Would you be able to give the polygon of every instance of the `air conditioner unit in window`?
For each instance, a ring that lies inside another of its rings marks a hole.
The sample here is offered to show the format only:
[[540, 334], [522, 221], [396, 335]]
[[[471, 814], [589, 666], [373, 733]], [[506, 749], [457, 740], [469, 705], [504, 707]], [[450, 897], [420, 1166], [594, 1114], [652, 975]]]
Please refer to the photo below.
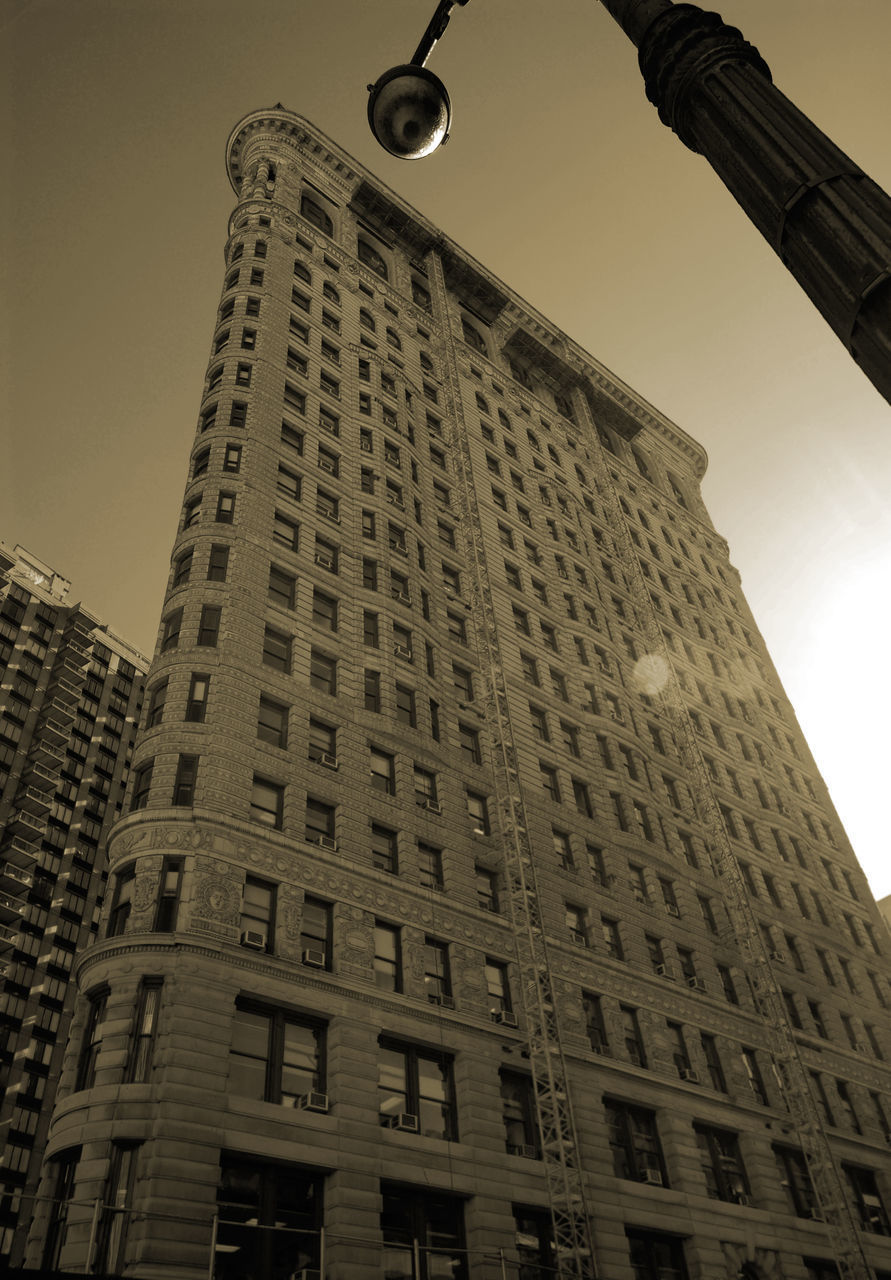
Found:
[[667, 963], [663, 963], [655, 966], [655, 970], [656, 974], [671, 980], [675, 980], [675, 974], [671, 965]]
[[314, 843], [320, 847], [330, 851], [336, 851], [337, 847], [335, 839], [332, 837], [324, 835], [319, 835], [309, 842]]
[[322, 753], [317, 761], [323, 766], [332, 770], [338, 770], [339, 766], [338, 760], [336, 756], [330, 753]]
[[587, 947], [588, 943], [586, 935], [582, 932], [570, 929], [569, 934], [571, 941], [576, 945], [584, 947]]
[[857, 1053], [865, 1055], [870, 1055], [870, 1046], [864, 1042], [860, 1041], [855, 1043], [854, 1048]]
[[665, 908], [667, 913], [675, 917], [680, 917], [679, 907], [674, 903], [670, 902], [665, 902]]
[[783, 951], [774, 950], [769, 953], [769, 957], [772, 962], [779, 963], [786, 963], [786, 955]]
[[705, 985], [701, 978], [695, 975], [687, 978], [687, 983], [688, 987], [699, 992], [705, 992]]
[[385, 1121], [386, 1127], [408, 1132], [419, 1132], [419, 1121], [416, 1115], [409, 1113], [399, 1113], [397, 1114], [385, 1117]]
[[326, 965], [326, 955], [324, 951], [315, 949], [304, 949], [301, 957], [303, 965], [324, 969]]
[[246, 930], [241, 932], [240, 937], [240, 945], [255, 950], [265, 950], [267, 943], [267, 936], [265, 932], [254, 930]]
[[749, 1205], [749, 1198], [744, 1192], [734, 1192], [731, 1197], [732, 1203], [743, 1205]]
[[333, 565], [333, 558], [325, 553], [316, 551], [314, 559], [316, 564], [330, 569]]
[[424, 800], [423, 807], [430, 812], [441, 815], [442, 807], [439, 801], [428, 797]]
[[495, 1021], [501, 1025], [513, 1028], [517, 1028], [518, 1024], [516, 1015], [511, 1010], [499, 1010], [493, 1012], [493, 1017]]
[[412, 660], [412, 653], [411, 649], [400, 644], [394, 644], [394, 655], [400, 658], [410, 661]]
[[531, 1159], [536, 1159], [538, 1154], [535, 1146], [530, 1144], [507, 1144], [507, 1152], [513, 1155]]
[[396, 594], [396, 599], [400, 602], [407, 605], [411, 605], [412, 602], [410, 594], [405, 592], [400, 592]]
[[455, 1005], [454, 998], [448, 995], [428, 993], [428, 1001], [432, 1004], [445, 1009], [454, 1009]]
[[300, 1096], [297, 1101], [297, 1108], [320, 1113], [327, 1113], [329, 1109], [329, 1099], [327, 1094], [319, 1092], [312, 1092]]
[[682, 1080], [693, 1083], [698, 1083], [699, 1081], [698, 1073], [692, 1068], [680, 1068], [679, 1075]]
[[652, 1168], [647, 1168], [642, 1171], [640, 1175], [640, 1180], [645, 1183], [659, 1186], [663, 1185], [663, 1179], [660, 1171]]

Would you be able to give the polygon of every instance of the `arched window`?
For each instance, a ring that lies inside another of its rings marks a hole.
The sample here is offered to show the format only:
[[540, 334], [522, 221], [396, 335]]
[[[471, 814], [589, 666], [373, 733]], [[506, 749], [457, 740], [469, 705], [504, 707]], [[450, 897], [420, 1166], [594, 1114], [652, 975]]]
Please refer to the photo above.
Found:
[[329, 281], [325, 281], [323, 285], [323, 297], [328, 300], [340, 306], [340, 296], [338, 290]]
[[333, 237], [334, 231], [333, 222], [331, 218], [321, 205], [305, 193], [301, 198], [300, 213], [303, 218], [325, 234]]
[[420, 361], [421, 367], [425, 372], [434, 373], [435, 369], [433, 362], [429, 355], [424, 351], [420, 351]]
[[397, 332], [393, 328], [389, 327], [386, 330], [386, 338], [388, 343], [397, 350], [402, 351], [402, 346], [401, 341]]
[[372, 332], [376, 332], [376, 326], [375, 321], [371, 313], [366, 308], [361, 308], [359, 312], [360, 325]]
[[481, 412], [488, 414], [490, 412], [488, 403], [485, 398], [481, 393], [477, 392], [475, 396], [477, 406]]
[[462, 330], [464, 339], [466, 343], [482, 354], [487, 355], [487, 350], [485, 340], [479, 331], [466, 318], [462, 317]]
[[508, 416], [504, 410], [498, 408], [497, 415], [500, 423], [506, 430], [512, 430], [512, 425]]
[[312, 278], [310, 271], [303, 262], [298, 259], [294, 265], [294, 275], [308, 284], [311, 284]]
[[265, 185], [267, 194], [271, 195], [274, 191], [277, 175], [277, 165], [271, 161], [268, 165], [266, 181]]
[[382, 279], [388, 281], [388, 268], [384, 259], [375, 247], [366, 240], [359, 238], [357, 251], [359, 260]]
[[527, 428], [527, 437], [530, 444], [534, 450], [541, 452], [540, 442], [534, 432]]

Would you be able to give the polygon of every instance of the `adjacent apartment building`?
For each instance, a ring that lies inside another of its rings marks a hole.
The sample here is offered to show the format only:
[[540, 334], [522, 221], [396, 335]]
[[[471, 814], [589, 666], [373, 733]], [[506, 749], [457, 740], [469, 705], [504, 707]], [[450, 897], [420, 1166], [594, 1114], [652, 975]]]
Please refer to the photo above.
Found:
[[698, 490], [707, 460], [701, 447], [305, 120], [280, 106], [247, 115], [229, 137], [226, 165], [236, 196], [198, 421], [125, 809], [108, 837], [109, 886], [99, 934], [76, 962], [79, 992], [27, 1252], [29, 1264], [155, 1280], [541, 1280], [552, 1275], [623, 1280], [864, 1280], [891, 1276], [889, 938]]
[[148, 660], [104, 626], [80, 604], [68, 602], [71, 583], [24, 548], [0, 543], [0, 924], [0, 1135], [0, 1263], [19, 1259], [32, 1216], [46, 1137], [68, 1033], [76, 988], [70, 977], [77, 952], [96, 935], [105, 882], [103, 837], [112, 820], [120, 816]]

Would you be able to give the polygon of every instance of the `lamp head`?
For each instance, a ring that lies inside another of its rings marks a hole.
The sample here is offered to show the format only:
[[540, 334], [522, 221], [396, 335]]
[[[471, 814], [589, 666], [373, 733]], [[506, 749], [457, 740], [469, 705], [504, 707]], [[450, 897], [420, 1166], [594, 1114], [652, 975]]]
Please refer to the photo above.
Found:
[[369, 88], [368, 117], [372, 132], [382, 147], [396, 157], [406, 159], [423, 158], [447, 140], [451, 117], [450, 99], [444, 85], [433, 73], [420, 65], [405, 64], [389, 69]]

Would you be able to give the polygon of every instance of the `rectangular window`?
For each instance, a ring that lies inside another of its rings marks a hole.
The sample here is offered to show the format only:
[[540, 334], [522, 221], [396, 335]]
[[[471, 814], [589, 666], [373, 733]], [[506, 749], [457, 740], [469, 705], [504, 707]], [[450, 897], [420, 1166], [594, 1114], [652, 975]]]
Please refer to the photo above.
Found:
[[392, 755], [370, 745], [370, 776], [371, 786], [387, 795], [395, 795], [395, 761]]
[[398, 928], [376, 921], [374, 927], [374, 974], [376, 986], [382, 990], [397, 993], [402, 991], [401, 955], [400, 932]]
[[284, 786], [254, 774], [252, 789], [250, 812], [251, 820], [276, 829], [281, 829], [283, 824]]
[[694, 1130], [700, 1155], [700, 1165], [705, 1179], [707, 1194], [712, 1198], [731, 1203], [748, 1204], [749, 1187], [740, 1155], [737, 1134], [696, 1123]]
[[235, 510], [236, 496], [233, 492], [219, 491], [215, 517], [215, 521], [219, 523], [233, 523]]
[[366, 710], [379, 713], [381, 709], [380, 672], [366, 669], [364, 673], [364, 706]]
[[314, 625], [329, 632], [336, 632], [338, 627], [338, 599], [329, 595], [315, 588], [313, 592], [313, 599], [312, 620]]
[[[299, 1273], [306, 1268], [318, 1272], [322, 1215], [323, 1178], [298, 1165], [268, 1164], [254, 1159], [224, 1154], [221, 1159], [220, 1183], [217, 1194], [219, 1217], [216, 1272], [218, 1280], [238, 1274], [259, 1278]], [[233, 1258], [234, 1262], [221, 1271], [220, 1258]], [[287, 1224], [287, 1230], [280, 1230], [281, 1224]]]
[[164, 652], [175, 649], [178, 645], [181, 628], [183, 612], [183, 608], [178, 608], [164, 619], [160, 647], [160, 651]]
[[269, 573], [268, 598], [271, 603], [285, 610], [291, 610], [295, 607], [297, 578], [277, 565], [271, 564]]
[[486, 836], [491, 835], [491, 828], [489, 816], [487, 798], [479, 794], [467, 791], [466, 796], [467, 809], [473, 826], [473, 830], [475, 834]]
[[417, 843], [418, 857], [419, 883], [423, 887], [439, 891], [444, 887], [442, 859], [442, 850], [418, 839]]
[[125, 930], [132, 906], [132, 898], [135, 880], [135, 870], [133, 865], [117, 873], [115, 877], [114, 893], [106, 937], [110, 938], [120, 936]]
[[508, 976], [507, 965], [500, 961], [487, 958], [485, 964], [485, 975], [490, 1016], [497, 1021], [505, 1021], [505, 1015], [513, 1014]]
[[181, 887], [183, 867], [183, 859], [166, 857], [163, 861], [153, 930], [157, 932], [175, 932]]
[[396, 720], [415, 728], [416, 724], [415, 694], [413, 690], [406, 686], [397, 683], [395, 687], [396, 699]]
[[505, 1133], [505, 1148], [508, 1154], [535, 1159], [542, 1157], [533, 1084], [530, 1077], [513, 1072], [500, 1071], [503, 1125]]
[[655, 1113], [625, 1103], [607, 1099], [604, 1103], [610, 1143], [612, 1149], [615, 1177], [642, 1182], [654, 1185], [668, 1186], [667, 1176], [657, 1130]]
[[168, 679], [164, 678], [155, 685], [151, 691], [146, 716], [146, 728], [151, 728], [161, 723], [168, 690]]
[[222, 610], [221, 606], [203, 605], [201, 612], [196, 643], [200, 647], [216, 647], [218, 639]]
[[143, 978], [138, 989], [133, 1027], [124, 1078], [129, 1083], [143, 1083], [149, 1079], [152, 1062], [152, 1055], [161, 997], [162, 978]]
[[262, 657], [263, 663], [283, 673], [290, 673], [291, 665], [291, 637], [267, 626], [264, 633], [264, 643]]
[[194, 801], [198, 764], [198, 756], [193, 755], [179, 754], [173, 792], [172, 803], [175, 806], [191, 807]]
[[372, 865], [377, 869], [392, 875], [398, 875], [398, 838], [396, 832], [377, 823], [371, 823], [370, 845], [372, 858]]
[[337, 763], [336, 748], [336, 728], [328, 725], [314, 718], [310, 718], [308, 734], [308, 759], [316, 763], [321, 763], [329, 767], [335, 767]]
[[448, 944], [427, 936], [425, 940], [424, 955], [424, 981], [427, 998], [430, 1003], [438, 1005], [451, 1005], [452, 995], [448, 950]]
[[89, 995], [87, 1019], [84, 1031], [75, 1084], [76, 1090], [91, 1088], [95, 1081], [97, 1060], [101, 1049], [108, 991], [104, 988]]
[[239, 925], [242, 941], [246, 942], [246, 933], [257, 948], [271, 952], [274, 948], [275, 911], [276, 903], [276, 885], [254, 877], [247, 876], [244, 887]]
[[301, 958], [306, 965], [311, 962], [317, 967], [330, 969], [331, 961], [332, 919], [331, 905], [321, 900], [308, 895], [304, 899], [301, 923], [300, 944]]
[[[276, 488], [285, 497], [295, 502], [300, 502], [302, 491], [302, 477], [282, 464], [278, 464]], [[286, 532], [283, 526], [282, 533], [284, 539]], [[283, 542], [283, 545], [290, 545], [290, 543]]]
[[332, 696], [336, 695], [337, 687], [336, 676], [337, 660], [330, 657], [313, 648], [310, 655], [310, 684], [312, 688]]
[[[324, 1071], [325, 1028], [322, 1023], [241, 998], [236, 1006], [230, 1055], [229, 1088], [234, 1095], [293, 1107], [313, 1101], [313, 1095], [324, 1093], [325, 1084]], [[323, 1109], [318, 1104], [312, 1109]]]
[[210, 551], [207, 572], [207, 580], [225, 582], [227, 578], [229, 551], [229, 546], [225, 544], [212, 544]]
[[280, 748], [286, 748], [287, 744], [288, 722], [289, 708], [267, 697], [260, 696], [257, 734], [258, 739]]
[[297, 552], [299, 548], [299, 524], [276, 509], [274, 516], [272, 536], [275, 543], [293, 552]]
[[324, 847], [333, 848], [335, 843], [335, 827], [336, 813], [335, 806], [316, 799], [308, 795], [306, 801], [305, 826], [305, 838], [309, 843], [320, 844]]
[[[378, 1094], [381, 1125], [417, 1132], [424, 1136], [456, 1141], [457, 1133], [451, 1059], [445, 1055], [381, 1038], [380, 1045]], [[448, 1242], [441, 1211], [438, 1207], [420, 1238], [429, 1242], [433, 1249], [424, 1248], [425, 1274], [432, 1280], [434, 1276], [457, 1276], [461, 1275], [440, 1252], [441, 1247]], [[403, 1187], [398, 1194], [398, 1205], [389, 1205], [385, 1196], [383, 1218], [392, 1224], [396, 1213], [405, 1214], [407, 1197]], [[385, 1241], [389, 1235], [391, 1243], [410, 1244], [415, 1235], [400, 1231], [390, 1234], [385, 1227]], [[393, 1254], [386, 1255], [405, 1260], [407, 1256], [403, 1250]], [[447, 1263], [448, 1271], [437, 1270], [440, 1263]], [[394, 1275], [406, 1274], [400, 1269]], [[455, 1256], [452, 1261], [461, 1266]]]

